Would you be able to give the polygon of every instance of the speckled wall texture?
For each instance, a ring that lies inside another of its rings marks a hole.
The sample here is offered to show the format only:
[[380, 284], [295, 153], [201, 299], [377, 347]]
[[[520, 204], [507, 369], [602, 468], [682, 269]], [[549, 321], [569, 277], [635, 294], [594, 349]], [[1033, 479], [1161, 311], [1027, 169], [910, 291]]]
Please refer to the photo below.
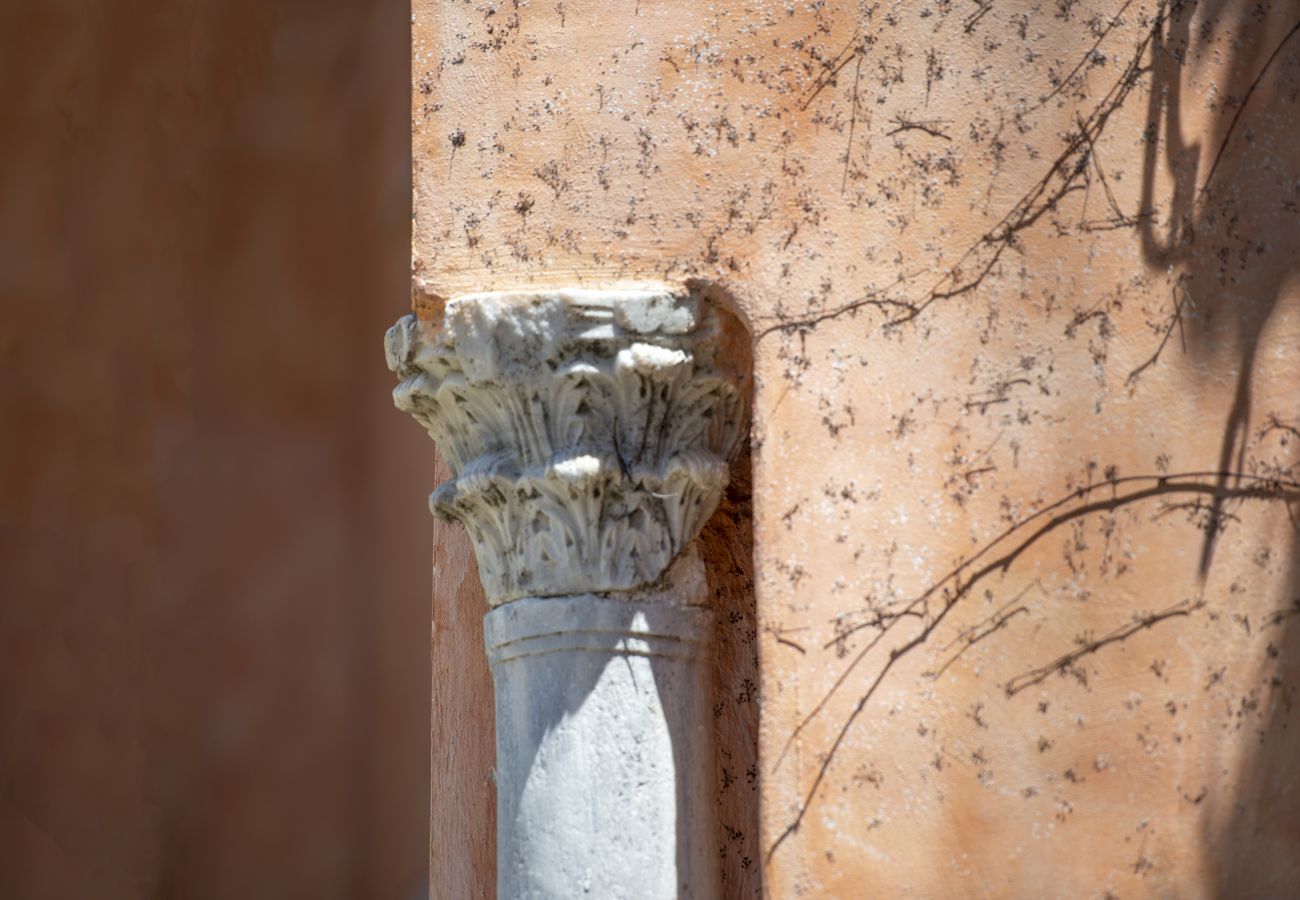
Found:
[[[743, 699], [762, 701], [757, 763], [746, 780], [761, 796], [761, 827], [723, 865], [757, 867], [771, 896], [1274, 897], [1300, 894], [1300, 538], [1300, 11], [1294, 3], [1142, 0], [1013, 2], [454, 2], [415, 0], [413, 21], [414, 265], [417, 310], [459, 291], [541, 285], [603, 286], [652, 279], [695, 284], [732, 299], [754, 335], [753, 532], [758, 674]], [[470, 717], [456, 761], [434, 744], [450, 790], [484, 795], [492, 741], [481, 694], [443, 692], [441, 714]], [[468, 860], [456, 841], [491, 842], [483, 807], [440, 810], [435, 796], [433, 861], [454, 883], [486, 889], [490, 852]], [[443, 634], [467, 656], [461, 671], [485, 678], [474, 623]], [[439, 551], [462, 572], [466, 543]]]

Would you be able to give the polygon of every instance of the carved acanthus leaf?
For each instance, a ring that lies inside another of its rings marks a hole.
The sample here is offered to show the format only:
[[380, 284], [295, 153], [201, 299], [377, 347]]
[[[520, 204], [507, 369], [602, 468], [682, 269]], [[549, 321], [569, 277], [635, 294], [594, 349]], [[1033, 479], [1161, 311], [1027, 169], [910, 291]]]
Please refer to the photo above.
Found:
[[435, 514], [462, 521], [474, 542], [483, 583], [493, 605], [522, 596], [631, 590], [655, 582], [698, 532], [715, 507], [727, 479], [729, 458], [742, 432], [746, 411], [737, 373], [718, 357], [727, 345], [718, 312], [697, 297], [658, 290], [477, 293], [448, 301], [441, 329], [408, 315], [388, 331], [388, 363], [402, 381], [394, 393], [396, 405], [416, 416], [437, 442], [454, 476], [434, 492], [429, 503]]

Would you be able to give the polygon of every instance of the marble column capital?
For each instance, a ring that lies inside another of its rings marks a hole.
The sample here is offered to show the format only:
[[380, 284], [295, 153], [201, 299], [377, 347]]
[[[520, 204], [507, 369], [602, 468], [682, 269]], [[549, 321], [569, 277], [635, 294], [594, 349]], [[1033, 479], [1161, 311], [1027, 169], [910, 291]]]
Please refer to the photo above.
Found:
[[434, 491], [429, 502], [434, 514], [463, 523], [472, 539], [484, 588], [493, 607], [521, 597], [633, 591], [655, 585], [687, 547], [714, 510], [728, 478], [729, 462], [747, 420], [739, 368], [726, 357], [735, 342], [727, 317], [698, 295], [661, 287], [612, 290], [586, 289], [474, 293], [448, 299], [438, 322], [407, 315], [389, 330], [386, 340], [388, 364], [402, 381], [393, 393], [396, 405], [417, 418], [439, 445], [453, 477]]

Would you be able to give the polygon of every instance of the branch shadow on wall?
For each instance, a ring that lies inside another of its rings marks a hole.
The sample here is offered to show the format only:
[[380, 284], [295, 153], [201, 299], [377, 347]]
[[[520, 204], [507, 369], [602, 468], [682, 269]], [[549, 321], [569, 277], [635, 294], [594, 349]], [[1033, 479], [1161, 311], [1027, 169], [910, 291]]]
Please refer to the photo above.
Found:
[[[1300, 273], [1299, 159], [1292, 148], [1300, 146], [1300, 24], [1287, 4], [1169, 2], [1157, 5], [1150, 32], [1111, 89], [1085, 120], [1042, 180], [966, 255], [976, 263], [973, 276], [946, 275], [929, 293], [898, 299], [915, 278], [911, 275], [859, 301], [805, 318], [788, 318], [758, 333], [804, 334], [826, 321], [877, 308], [887, 329], [906, 325], [933, 305], [975, 291], [1019, 230], [1032, 226], [1069, 194], [1090, 180], [1092, 150], [1110, 119], [1148, 73], [1152, 78], [1141, 208], [1127, 215], [1117, 209], [1112, 228], [1135, 228], [1149, 267], [1174, 271], [1168, 316], [1148, 360], [1128, 374], [1127, 388], [1137, 390], [1150, 367], [1171, 364], [1177, 346], [1194, 369], [1236, 375], [1233, 398], [1225, 414], [1216, 469], [1092, 479], [1004, 530], [927, 589], [840, 626], [827, 649], [861, 633], [867, 638], [820, 702], [805, 715], [778, 752], [774, 767], [841, 689], [859, 689], [859, 696], [828, 747], [795, 815], [766, 851], [767, 859], [800, 827], [850, 729], [898, 662], [927, 644], [951, 612], [990, 578], [1003, 574], [1040, 540], [1084, 518], [1152, 500], [1186, 511], [1203, 533], [1196, 574], [1202, 585], [1209, 576], [1221, 536], [1244, 503], [1281, 502], [1295, 516], [1300, 490], [1292, 465], [1300, 436], [1293, 410], [1252, 410], [1261, 341]], [[1235, 801], [1223, 816], [1207, 816], [1206, 837], [1218, 890], [1223, 897], [1280, 896], [1300, 883], [1300, 869], [1288, 852], [1300, 838], [1300, 714], [1292, 703], [1300, 662], [1300, 542], [1293, 533], [1283, 552], [1282, 596], [1250, 612], [1268, 613], [1263, 626], [1277, 630], [1265, 653], [1277, 663], [1267, 685], [1272, 703], [1254, 749], [1245, 755], [1235, 776]], [[1222, 113], [1198, 143], [1184, 143], [1179, 112], [1180, 86], [1194, 19], [1204, 40], [1216, 28], [1229, 28], [1238, 36], [1221, 95], [1236, 106], [1233, 114]], [[1196, 597], [1141, 615], [1006, 683], [1008, 698], [1139, 632], [1198, 613], [1205, 601]], [[992, 616], [959, 632], [968, 646], [994, 636], [1021, 610], [1009, 602]], [[1164, 163], [1173, 174], [1171, 197], [1156, 200], [1160, 131], [1166, 132]], [[1251, 442], [1283, 450], [1272, 465], [1246, 453]], [[1156, 211], [1167, 212], [1168, 234], [1156, 235]], [[1197, 177], [1197, 157], [1212, 160], [1205, 177]], [[1240, 664], [1266, 670], [1268, 659], [1251, 659]], [[874, 673], [861, 671], [867, 659], [877, 663]], [[1270, 148], [1266, 158], [1252, 148]]]
[[[1300, 106], [1300, 21], [1293, 3], [1259, 4], [1217, 0], [1174, 5], [1153, 51], [1142, 206], [1154, 208], [1160, 148], [1172, 182], [1164, 235], [1149, 218], [1138, 228], [1148, 264], [1179, 269], [1181, 294], [1173, 305], [1169, 328], [1177, 328], [1183, 351], [1210, 373], [1236, 373], [1235, 393], [1222, 428], [1219, 470], [1245, 469], [1251, 435], [1280, 434], [1284, 446], [1297, 446], [1292, 410], [1259, 410], [1251, 402], [1258, 386], [1261, 339], [1300, 281]], [[1234, 774], [1235, 796], [1230, 808], [1208, 819], [1205, 830], [1218, 895], [1227, 898], [1280, 896], [1300, 886], [1300, 866], [1293, 853], [1300, 840], [1300, 711], [1292, 704], [1300, 663], [1300, 630], [1296, 616], [1288, 616], [1265, 651], [1277, 664], [1263, 689], [1273, 705], [1253, 747], [1243, 754]], [[1212, 127], [1189, 139], [1184, 136], [1182, 88], [1193, 54], [1224, 30], [1249, 39], [1236, 39], [1218, 92], [1225, 106]], [[1202, 578], [1209, 574], [1234, 481], [1226, 475], [1218, 479], [1199, 564]], [[1286, 552], [1285, 601], [1300, 601], [1300, 542], [1293, 533]], [[1204, 175], [1198, 169], [1200, 160], [1210, 160]]]

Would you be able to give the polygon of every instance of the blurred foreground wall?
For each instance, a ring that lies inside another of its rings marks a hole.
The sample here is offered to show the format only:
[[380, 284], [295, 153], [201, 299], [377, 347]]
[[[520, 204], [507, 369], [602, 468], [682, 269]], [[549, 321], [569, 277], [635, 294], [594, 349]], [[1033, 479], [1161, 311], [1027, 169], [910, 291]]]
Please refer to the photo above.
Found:
[[432, 476], [425, 438], [390, 407], [380, 337], [407, 305], [409, 202], [407, 6], [396, 2], [38, 2], [0, 10], [0, 564], [0, 897], [409, 898], [423, 891], [428, 825], [428, 515], [421, 497]]

